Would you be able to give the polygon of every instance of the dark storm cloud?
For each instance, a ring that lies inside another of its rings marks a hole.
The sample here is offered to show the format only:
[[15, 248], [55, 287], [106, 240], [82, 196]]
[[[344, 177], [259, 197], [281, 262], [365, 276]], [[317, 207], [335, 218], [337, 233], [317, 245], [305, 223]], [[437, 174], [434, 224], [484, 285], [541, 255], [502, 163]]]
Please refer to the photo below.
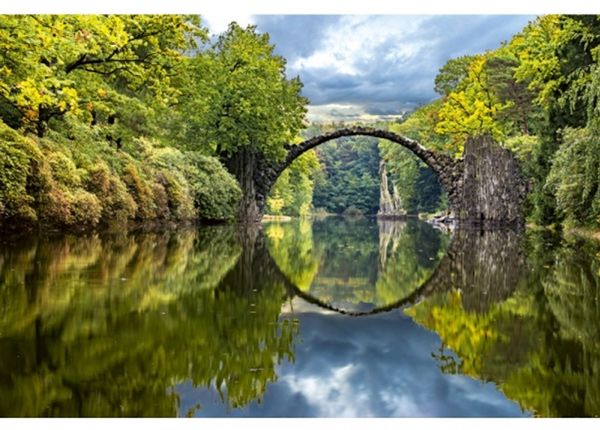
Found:
[[371, 103], [364, 106], [364, 110], [367, 114], [378, 115], [398, 115], [404, 113], [405, 109], [403, 109], [396, 103]]
[[490, 383], [484, 383], [465, 376], [443, 374], [431, 354], [439, 349], [440, 341], [435, 334], [419, 326], [399, 311], [395, 311], [373, 317], [361, 318], [346, 317], [335, 314], [299, 313], [300, 333], [295, 346], [295, 362], [282, 364], [277, 370], [277, 380], [269, 384], [261, 402], [253, 402], [242, 409], [226, 410], [215, 390], [197, 389], [188, 383], [179, 385], [174, 389], [180, 396], [182, 414], [198, 403], [202, 406], [198, 416], [276, 416], [280, 417], [315, 416], [377, 416], [409, 416], [488, 416], [495, 417], [524, 415], [519, 407], [509, 400]]
[[340, 17], [336, 16], [296, 15], [298, 16], [274, 15], [259, 15], [254, 17], [254, 21], [259, 31], [269, 33], [271, 42], [275, 44], [275, 50], [277, 54], [282, 56], [290, 62], [294, 61], [299, 57], [308, 56], [318, 48], [322, 41], [324, 31], [339, 21]]
[[[387, 104], [397, 111], [425, 103], [436, 97], [433, 87], [435, 75], [448, 59], [463, 55], [481, 53], [488, 49], [494, 49], [524, 27], [534, 17], [528, 16], [439, 16], [421, 17], [399, 16], [340, 17], [330, 16], [259, 16], [254, 18], [259, 30], [269, 33], [278, 53], [288, 59], [288, 73], [292, 76], [299, 75], [304, 84], [304, 93], [310, 100], [313, 106], [332, 104], [350, 104], [366, 108], [381, 103]], [[369, 113], [378, 114], [371, 107]]]

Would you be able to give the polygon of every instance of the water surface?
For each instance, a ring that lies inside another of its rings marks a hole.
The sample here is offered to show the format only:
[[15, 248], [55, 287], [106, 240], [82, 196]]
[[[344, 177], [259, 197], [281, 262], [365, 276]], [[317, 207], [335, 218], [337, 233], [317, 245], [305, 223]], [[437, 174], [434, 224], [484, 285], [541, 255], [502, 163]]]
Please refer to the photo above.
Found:
[[363, 219], [327, 218], [323, 220], [265, 224], [261, 230], [239, 232], [229, 226], [190, 228], [176, 231], [31, 238], [0, 244], [0, 416], [377, 416], [598, 416], [600, 412], [600, 247], [595, 243], [530, 233], [524, 236], [511, 231], [448, 233], [419, 221], [404, 222]]

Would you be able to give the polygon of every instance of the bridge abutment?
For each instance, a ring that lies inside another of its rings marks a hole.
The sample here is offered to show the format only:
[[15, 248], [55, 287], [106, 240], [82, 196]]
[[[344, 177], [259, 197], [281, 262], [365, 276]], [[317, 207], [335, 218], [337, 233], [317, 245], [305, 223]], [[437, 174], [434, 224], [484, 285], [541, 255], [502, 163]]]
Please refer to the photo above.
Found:
[[466, 142], [457, 183], [457, 192], [454, 205], [455, 215], [461, 224], [492, 226], [515, 225], [523, 225], [525, 219], [524, 204], [528, 189], [527, 182], [521, 172], [518, 162], [512, 153], [498, 144], [489, 136], [482, 136], [470, 139]]

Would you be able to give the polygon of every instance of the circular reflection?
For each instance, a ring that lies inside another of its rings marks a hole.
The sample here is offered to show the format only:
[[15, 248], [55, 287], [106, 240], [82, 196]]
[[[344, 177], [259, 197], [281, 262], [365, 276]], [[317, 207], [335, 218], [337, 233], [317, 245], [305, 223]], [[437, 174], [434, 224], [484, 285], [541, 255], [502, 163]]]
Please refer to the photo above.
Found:
[[270, 255], [284, 276], [289, 280], [297, 295], [310, 302], [341, 313], [356, 315], [370, 314], [391, 309], [416, 298], [422, 288], [432, 276], [447, 250], [451, 236], [420, 220], [398, 221], [363, 218], [327, 217], [319, 220], [296, 220], [288, 222], [273, 222], [265, 225], [265, 234]]

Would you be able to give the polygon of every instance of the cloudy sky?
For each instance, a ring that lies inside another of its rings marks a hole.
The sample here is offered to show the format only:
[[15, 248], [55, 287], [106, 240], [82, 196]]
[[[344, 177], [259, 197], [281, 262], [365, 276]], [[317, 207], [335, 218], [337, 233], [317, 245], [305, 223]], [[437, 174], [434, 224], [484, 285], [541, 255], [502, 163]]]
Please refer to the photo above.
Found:
[[299, 75], [304, 85], [304, 95], [310, 99], [309, 120], [364, 120], [391, 117], [436, 98], [433, 88], [435, 75], [448, 59], [467, 54], [479, 53], [489, 49], [494, 49], [524, 27], [534, 17], [498, 15], [482, 16], [429, 16], [281, 15], [237, 16], [204, 16], [205, 23], [214, 34], [224, 31], [231, 20], [243, 25], [255, 24], [260, 32], [269, 33], [278, 53], [287, 59], [287, 72], [290, 77]]

